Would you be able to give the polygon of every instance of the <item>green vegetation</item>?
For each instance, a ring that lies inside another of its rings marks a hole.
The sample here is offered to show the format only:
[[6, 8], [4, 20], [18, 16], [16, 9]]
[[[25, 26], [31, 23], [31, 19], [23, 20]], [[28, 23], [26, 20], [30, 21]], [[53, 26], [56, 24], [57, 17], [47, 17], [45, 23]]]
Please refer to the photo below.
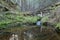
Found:
[[60, 23], [57, 23], [56, 27], [59, 27], [60, 30]]
[[[27, 23], [28, 25], [28, 23], [32, 24], [36, 22], [38, 18], [39, 19], [41, 17], [35, 16], [25, 16], [17, 14], [13, 14], [12, 12], [12, 14], [10, 13], [8, 14], [3, 14], [5, 15], [1, 14], [0, 17], [1, 15], [0, 19], [1, 19], [0, 22], [0, 28], [6, 28], [8, 26], [15, 25], [13, 24], [18, 24], [18, 23], [22, 25], [25, 23]], [[1, 17], [2, 17], [3, 18], [1, 18]]]
[[[41, 17], [38, 17], [38, 16], [24, 16], [23, 14], [31, 13], [30, 10], [33, 12], [33, 11], [36, 11], [34, 9], [38, 10], [38, 11], [42, 11], [43, 12], [44, 9], [45, 9], [45, 11], [51, 12], [51, 15], [53, 12], [55, 12], [55, 9], [57, 9], [60, 4], [60, 2], [59, 3], [56, 3], [56, 1], [54, 0], [53, 1], [51, 0], [51, 3], [50, 0], [47, 1], [47, 0], [46, 0], [46, 3], [45, 0], [42, 1], [41, 0], [36, 0], [35, 2], [34, 0], [31, 1], [29, 1], [29, 5], [27, 0], [23, 0], [23, 1], [21, 1], [21, 5], [19, 3], [18, 1], [17, 2], [13, 0], [10, 0], [10, 1], [1, 0], [0, 2], [1, 5], [0, 5], [2, 8], [1, 9], [3, 9], [1, 12], [4, 12], [4, 10], [5, 10], [5, 12], [8, 12], [5, 9], [8, 9], [8, 11], [10, 11], [11, 12], [12, 11], [13, 13], [5, 13], [3, 14], [3, 13], [0, 13], [0, 26], [2, 28], [4, 27], [4, 28], [11, 25], [20, 24], [23, 25], [23, 24], [33, 24], [33, 23], [36, 23], [37, 19], [41, 18]], [[49, 21], [49, 17], [50, 15], [48, 15], [42, 18], [42, 20], [41, 20], [42, 22], [46, 22]], [[44, 9], [40, 10], [40, 6], [43, 7]], [[55, 25], [58, 27], [59, 26], [59, 23]], [[35, 8], [32, 8], [32, 6]], [[45, 8], [45, 6], [47, 7]], [[41, 6], [42, 3], [42, 6]], [[47, 3], [49, 3], [47, 4]], [[30, 4], [32, 4], [30, 5]], [[52, 4], [50, 5], [50, 4]], [[20, 5], [18, 6], [18, 5]], [[39, 5], [37, 6], [37, 5]], [[22, 6], [20, 7], [20, 6]], [[6, 8], [4, 9], [4, 8]], [[45, 3], [44, 3], [45, 2]], [[56, 4], [55, 3], [56, 3]], [[46, 4], [46, 5], [45, 4]], [[23, 6], [24, 5], [24, 6]], [[33, 10], [32, 10], [33, 9]], [[29, 11], [28, 11], [29, 10]], [[21, 11], [22, 11], [22, 12]], [[24, 11], [24, 12], [23, 12]], [[21, 12], [21, 13], [20, 12]]]
[[46, 22], [50, 19], [48, 17], [50, 16], [46, 16], [44, 17], [43, 17], [41, 21], [44, 22]]

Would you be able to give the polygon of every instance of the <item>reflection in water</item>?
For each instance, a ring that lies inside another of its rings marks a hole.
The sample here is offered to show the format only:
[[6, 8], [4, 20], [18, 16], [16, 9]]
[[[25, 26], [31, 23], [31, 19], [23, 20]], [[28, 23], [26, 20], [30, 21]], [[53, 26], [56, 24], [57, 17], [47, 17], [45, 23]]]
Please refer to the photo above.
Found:
[[12, 35], [9, 40], [18, 40], [18, 35], [16, 34], [12, 34]]

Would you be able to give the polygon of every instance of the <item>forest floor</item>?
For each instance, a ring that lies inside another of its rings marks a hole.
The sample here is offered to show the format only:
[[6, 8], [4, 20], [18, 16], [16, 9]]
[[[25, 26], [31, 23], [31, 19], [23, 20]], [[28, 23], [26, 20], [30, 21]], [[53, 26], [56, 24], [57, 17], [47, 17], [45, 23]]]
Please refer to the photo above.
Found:
[[[17, 34], [22, 36], [19, 36], [21, 40], [23, 40], [23, 37], [24, 33], [23, 35], [24, 32], [28, 33], [32, 33], [34, 35], [33, 38], [35, 40], [60, 40], [60, 32], [59, 35], [56, 31], [49, 27], [44, 27], [42, 28], [42, 32], [40, 32], [40, 28], [35, 26], [31, 27], [33, 26], [30, 26], [26, 27], [17, 27], [9, 28], [2, 31], [5, 33], [1, 34], [0, 35], [0, 39], [3, 40], [8, 40], [12, 33], [19, 33]], [[8, 36], [8, 37], [7, 38], [7, 36]]]

